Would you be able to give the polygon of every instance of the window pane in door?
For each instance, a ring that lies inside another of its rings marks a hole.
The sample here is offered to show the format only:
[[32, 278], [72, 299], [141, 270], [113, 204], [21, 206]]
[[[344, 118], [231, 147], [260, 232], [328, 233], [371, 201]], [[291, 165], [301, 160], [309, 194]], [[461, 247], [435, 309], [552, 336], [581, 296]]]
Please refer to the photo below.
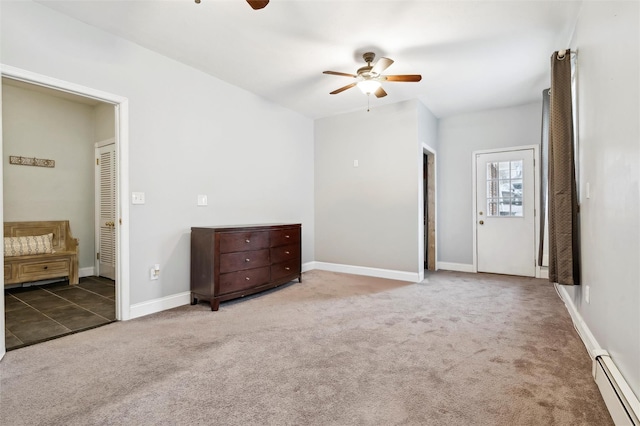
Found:
[[515, 161], [511, 161], [511, 176], [510, 176], [512, 179], [517, 178], [522, 178], [522, 170], [523, 162], [522, 160], [519, 160]]
[[488, 182], [487, 183], [487, 198], [495, 198], [499, 197], [498, 188], [498, 183], [496, 180], [492, 180]]
[[487, 205], [487, 215], [490, 216], [497, 216], [498, 214], [498, 204], [496, 200], [488, 200]]
[[498, 178], [498, 163], [494, 162], [489, 162], [491, 163], [487, 163], [487, 180], [496, 179]]
[[493, 162], [487, 163], [487, 191], [486, 195], [487, 207], [487, 216], [502, 217], [523, 217], [523, 182], [522, 178], [523, 174], [523, 160]]

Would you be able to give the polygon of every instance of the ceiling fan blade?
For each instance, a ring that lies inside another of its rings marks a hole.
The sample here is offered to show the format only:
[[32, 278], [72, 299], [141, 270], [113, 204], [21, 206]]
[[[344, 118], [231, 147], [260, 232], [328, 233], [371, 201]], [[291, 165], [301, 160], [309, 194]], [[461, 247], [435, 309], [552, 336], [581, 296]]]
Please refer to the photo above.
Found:
[[329, 93], [332, 94], [337, 94], [342, 92], [355, 86], [356, 86], [357, 83], [355, 82], [348, 85], [342, 87], [331, 92]]
[[394, 61], [388, 58], [381, 57], [376, 63], [371, 70], [372, 73], [381, 74], [385, 70], [391, 65], [392, 65]]
[[331, 71], [323, 71], [323, 74], [335, 75], [340, 76], [344, 76], [349, 77], [356, 78], [357, 76], [353, 74], [339, 72]]
[[416, 82], [421, 81], [421, 75], [386, 75], [388, 76], [384, 76], [384, 77], [386, 81], [407, 82]]
[[247, 3], [255, 10], [261, 9], [265, 7], [269, 2], [269, 0], [247, 0]]
[[381, 87], [379, 87], [374, 93], [377, 98], [379, 98], [383, 97], [387, 95], [386, 91]]

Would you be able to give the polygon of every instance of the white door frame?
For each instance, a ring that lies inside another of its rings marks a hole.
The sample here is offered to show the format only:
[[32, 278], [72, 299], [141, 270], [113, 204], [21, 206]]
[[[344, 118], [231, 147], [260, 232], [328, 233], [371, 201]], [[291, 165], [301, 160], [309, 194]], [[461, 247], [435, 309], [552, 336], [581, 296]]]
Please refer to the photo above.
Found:
[[[116, 317], [119, 320], [130, 320], [129, 243], [129, 206], [128, 202], [129, 182], [129, 167], [128, 158], [129, 132], [128, 127], [129, 119], [127, 98], [54, 78], [0, 63], [0, 76], [94, 99], [114, 105], [116, 114], [116, 130], [115, 145], [117, 162], [116, 163], [116, 210], [119, 214], [119, 225], [116, 232]], [[4, 329], [4, 298], [0, 298], [0, 310], [2, 314], [0, 322], [0, 360], [6, 352]], [[0, 217], [4, 220], [2, 210], [0, 208]], [[4, 276], [2, 281], [4, 287]]]
[[434, 217], [436, 222], [435, 239], [435, 248], [436, 270], [438, 269], [437, 253], [438, 245], [437, 222], [437, 193], [438, 189], [437, 180], [437, 154], [435, 149], [423, 142], [419, 146], [419, 164], [418, 205], [419, 209], [418, 220], [418, 248], [418, 262], [419, 282], [423, 281], [425, 276], [424, 257], [424, 247], [425, 243], [424, 238], [424, 189], [423, 158], [424, 154], [433, 155], [434, 159], [434, 176], [435, 180], [434, 189], [434, 202], [435, 206]]
[[[505, 148], [499, 148], [476, 151], [472, 152], [472, 194], [473, 200], [472, 200], [473, 248], [473, 272], [478, 273], [477, 260], [477, 216], [477, 166], [476, 157], [480, 154], [486, 154], [533, 149], [534, 153], [534, 197], [534, 233], [535, 249], [534, 254], [538, 255], [539, 244], [540, 226], [538, 218], [538, 213], [540, 202], [540, 175], [539, 171], [540, 159], [540, 149], [539, 145], [524, 145]], [[535, 261], [535, 278], [541, 278], [541, 269]]]

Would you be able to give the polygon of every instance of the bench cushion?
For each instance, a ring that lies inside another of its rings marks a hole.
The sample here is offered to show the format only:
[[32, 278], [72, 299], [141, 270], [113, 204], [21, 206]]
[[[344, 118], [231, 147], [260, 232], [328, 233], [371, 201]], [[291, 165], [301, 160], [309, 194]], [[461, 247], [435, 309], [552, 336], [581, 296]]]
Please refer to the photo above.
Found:
[[49, 254], [54, 252], [53, 247], [53, 233], [43, 235], [8, 237], [4, 237], [4, 256], [8, 257], [15, 256], [20, 256], [40, 254]]

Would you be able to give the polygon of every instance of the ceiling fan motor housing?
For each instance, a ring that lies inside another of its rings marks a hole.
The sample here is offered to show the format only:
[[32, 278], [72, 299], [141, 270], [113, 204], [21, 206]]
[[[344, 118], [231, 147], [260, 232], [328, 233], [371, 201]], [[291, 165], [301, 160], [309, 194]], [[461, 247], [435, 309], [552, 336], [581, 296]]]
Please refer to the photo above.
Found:
[[363, 58], [365, 62], [369, 65], [375, 58], [375, 53], [371, 52], [367, 52], [363, 54]]

